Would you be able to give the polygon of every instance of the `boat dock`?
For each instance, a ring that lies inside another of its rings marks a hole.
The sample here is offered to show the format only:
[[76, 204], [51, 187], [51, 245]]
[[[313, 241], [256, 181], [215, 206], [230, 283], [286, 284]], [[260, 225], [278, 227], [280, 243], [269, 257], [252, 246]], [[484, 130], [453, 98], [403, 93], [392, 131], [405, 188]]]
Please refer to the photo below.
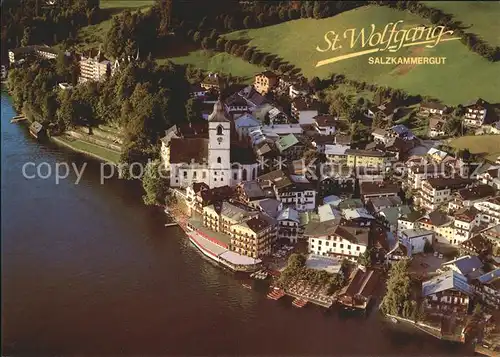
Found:
[[308, 302], [308, 300], [303, 299], [299, 298], [295, 298], [292, 303], [293, 306], [300, 308], [304, 307]]
[[23, 115], [17, 115], [13, 117], [12, 117], [10, 121], [10, 123], [15, 123], [26, 120], [28, 119]]
[[286, 295], [284, 291], [278, 288], [274, 288], [267, 294], [267, 298], [270, 299], [274, 300], [278, 300], [285, 296]]
[[178, 226], [179, 224], [176, 222], [172, 222], [170, 223], [166, 223], [165, 226], [166, 227]]

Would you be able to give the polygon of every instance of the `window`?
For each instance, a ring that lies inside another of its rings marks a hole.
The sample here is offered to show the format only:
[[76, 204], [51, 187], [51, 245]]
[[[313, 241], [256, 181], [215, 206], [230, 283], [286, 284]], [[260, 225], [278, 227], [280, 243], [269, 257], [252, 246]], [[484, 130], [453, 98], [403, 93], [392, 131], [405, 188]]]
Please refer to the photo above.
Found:
[[237, 180], [237, 173], [234, 173], [233, 175], [233, 179], [236, 180]]
[[196, 179], [197, 177], [197, 173], [195, 170], [193, 173], [193, 179]]
[[336, 243], [331, 244], [334, 246], [332, 247], [336, 247]]
[[360, 249], [359, 245], [358, 247], [357, 245], [356, 250], [359, 251]]
[[220, 165], [221, 161], [221, 157], [218, 157], [217, 159], [217, 163], [219, 163]]
[[344, 245], [342, 244], [340, 244], [340, 248], [343, 249], [344, 247]]
[[187, 176], [187, 171], [184, 171], [183, 174], [183, 176], [186, 180]]
[[324, 243], [326, 244], [324, 245], [329, 246], [329, 242], [328, 241]]
[[217, 135], [223, 135], [223, 128], [220, 124], [217, 128]]
[[348, 250], [351, 250], [351, 245], [348, 245]]

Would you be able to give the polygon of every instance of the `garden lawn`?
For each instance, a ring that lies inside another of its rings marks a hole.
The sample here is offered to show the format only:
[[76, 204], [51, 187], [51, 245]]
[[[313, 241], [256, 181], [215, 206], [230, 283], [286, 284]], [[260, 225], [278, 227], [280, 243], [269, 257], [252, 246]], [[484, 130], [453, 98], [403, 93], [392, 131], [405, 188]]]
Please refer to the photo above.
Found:
[[401, 26], [408, 28], [430, 23], [416, 14], [387, 7], [371, 5], [352, 10], [326, 19], [300, 19], [262, 28], [238, 31], [224, 35], [229, 39], [244, 39], [263, 52], [274, 53], [299, 68], [306, 77], [328, 78], [334, 73], [344, 74], [347, 78], [390, 87], [403, 89], [409, 93], [434, 97], [449, 105], [456, 105], [480, 97], [492, 103], [500, 102], [500, 75], [500, 62], [492, 63], [471, 51], [458, 40], [441, 43], [434, 48], [430, 49], [420, 46], [404, 47], [396, 53], [384, 52], [377, 56], [384, 58], [388, 56], [428, 56], [447, 57], [444, 65], [412, 65], [368, 64], [369, 56], [378, 57], [373, 54], [353, 58], [322, 66], [316, 67], [317, 62], [328, 58], [359, 51], [359, 46], [351, 50], [347, 40], [342, 40], [342, 48], [333, 52], [318, 52], [315, 47], [326, 48], [324, 34], [330, 30], [342, 34], [346, 29], [355, 28], [359, 29], [366, 28], [369, 34], [369, 24], [375, 24], [377, 30], [382, 31], [386, 24], [400, 20], [405, 21]]

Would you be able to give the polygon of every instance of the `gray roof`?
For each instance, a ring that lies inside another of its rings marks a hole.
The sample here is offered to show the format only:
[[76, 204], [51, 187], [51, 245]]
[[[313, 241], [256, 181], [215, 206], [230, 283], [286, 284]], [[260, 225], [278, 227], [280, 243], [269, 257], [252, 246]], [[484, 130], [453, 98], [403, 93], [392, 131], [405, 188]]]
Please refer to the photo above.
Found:
[[281, 203], [281, 202], [275, 199], [271, 198], [267, 198], [257, 201], [258, 205], [261, 209], [264, 212], [268, 215], [273, 218], [277, 217], [279, 212], [278, 210]]
[[278, 217], [277, 218], [278, 221], [283, 220], [291, 220], [297, 223], [300, 223], [299, 213], [295, 210], [291, 208], [287, 208], [280, 212], [280, 213]]
[[422, 294], [424, 297], [444, 291], [449, 290], [456, 290], [469, 295], [473, 292], [467, 282], [465, 276], [454, 271], [448, 271], [422, 283]]
[[405, 215], [411, 213], [411, 208], [407, 205], [401, 205], [403, 206], [393, 207], [389, 207], [381, 210], [379, 213], [381, 215], [390, 223], [388, 224], [397, 224], [399, 218], [403, 215]]

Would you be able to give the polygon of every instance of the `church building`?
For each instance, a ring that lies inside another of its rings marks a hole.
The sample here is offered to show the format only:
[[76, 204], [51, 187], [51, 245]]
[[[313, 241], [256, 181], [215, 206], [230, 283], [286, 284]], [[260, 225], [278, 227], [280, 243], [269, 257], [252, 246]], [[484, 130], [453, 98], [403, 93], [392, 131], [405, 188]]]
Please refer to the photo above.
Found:
[[215, 103], [213, 111], [208, 118], [209, 138], [172, 138], [169, 143], [170, 187], [188, 187], [195, 183], [203, 182], [211, 188], [226, 186], [234, 186], [243, 181], [250, 181], [256, 179], [258, 172], [258, 164], [251, 148], [243, 148], [231, 143], [231, 122], [224, 103], [220, 99]]

